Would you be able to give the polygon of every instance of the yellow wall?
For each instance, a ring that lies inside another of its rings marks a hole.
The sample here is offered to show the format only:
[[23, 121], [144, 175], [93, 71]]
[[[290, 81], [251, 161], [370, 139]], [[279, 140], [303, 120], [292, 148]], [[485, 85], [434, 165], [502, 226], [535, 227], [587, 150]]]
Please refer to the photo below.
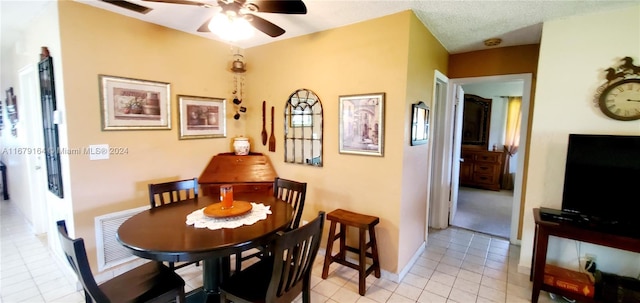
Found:
[[[401, 190], [402, 196], [400, 214], [399, 253], [398, 268], [402, 269], [410, 260], [425, 238], [426, 215], [428, 207], [428, 198], [431, 191], [429, 187], [431, 183], [431, 149], [433, 140], [429, 140], [427, 145], [410, 146], [411, 132], [410, 124], [412, 111], [412, 104], [422, 101], [430, 107], [434, 109], [434, 71], [437, 70], [444, 74], [447, 74], [448, 53], [415, 15], [411, 14], [409, 22], [410, 30], [407, 67], [407, 82], [406, 95], [403, 113], [402, 125], [397, 125], [403, 129], [404, 139], [401, 143], [403, 156], [402, 163], [402, 175]], [[431, 110], [432, 119], [435, 111]]]
[[[122, 147], [129, 150], [126, 155], [112, 155], [109, 160], [90, 161], [87, 155], [69, 156], [71, 191], [67, 193], [72, 200], [76, 236], [85, 238], [89, 255], [95, 254], [94, 217], [116, 211], [147, 205], [148, 201], [147, 183], [198, 177], [212, 155], [230, 151], [230, 139], [243, 131], [245, 120], [237, 121], [232, 118], [232, 113], [227, 112], [227, 138], [188, 140], [178, 140], [178, 123], [177, 94], [225, 98], [230, 99], [232, 88], [232, 74], [227, 67], [233, 56], [228, 45], [173, 30], [112, 13], [73, 1], [63, 1], [59, 3], [62, 52], [62, 62], [64, 66], [64, 94], [69, 148], [85, 147], [92, 144], [107, 144], [111, 147]], [[172, 130], [101, 131], [100, 103], [98, 74], [165, 82], [170, 83]]]
[[[380, 257], [383, 269], [395, 273], [403, 266], [424, 240], [426, 196], [426, 160], [418, 160], [421, 166], [405, 165], [408, 142], [407, 132], [410, 104], [418, 99], [429, 99], [433, 84], [433, 67], [446, 67], [446, 53], [442, 47], [420, 23], [423, 29], [418, 29], [417, 19], [411, 11], [401, 13], [348, 26], [256, 47], [246, 50], [246, 58], [250, 69], [247, 73], [247, 98], [253, 105], [248, 116], [247, 135], [259, 143], [261, 125], [259, 101], [266, 100], [268, 106], [275, 106], [276, 125], [281, 125], [285, 103], [289, 95], [298, 88], [312, 89], [322, 101], [324, 116], [324, 151], [322, 168], [283, 163], [282, 127], [276, 127], [277, 151], [269, 154], [280, 176], [308, 182], [307, 194], [304, 217], [310, 219], [320, 210], [329, 211], [342, 208], [380, 217], [381, 222], [377, 229], [378, 240], [385, 246]], [[384, 157], [340, 154], [338, 145], [339, 95], [386, 93], [384, 129]], [[423, 177], [416, 180], [406, 179], [407, 166], [422, 173]], [[421, 89], [412, 88], [410, 97], [407, 96], [407, 81], [419, 82]], [[408, 58], [410, 46], [417, 46], [426, 51]], [[420, 64], [418, 69], [426, 74], [418, 77], [416, 68], [408, 72], [408, 67], [413, 60]], [[401, 247], [399, 241], [401, 228], [406, 228], [409, 235]], [[418, 193], [403, 196], [403, 189], [418, 187]], [[266, 147], [255, 143], [254, 151], [266, 153]], [[403, 218], [400, 212], [412, 212], [411, 218]], [[430, 47], [436, 48], [433, 54], [427, 51]]]
[[496, 48], [492, 49], [449, 55], [449, 73], [446, 75], [450, 78], [456, 78], [477, 77], [498, 75], [528, 73], [532, 73], [534, 80], [536, 74], [540, 45], [536, 44]]

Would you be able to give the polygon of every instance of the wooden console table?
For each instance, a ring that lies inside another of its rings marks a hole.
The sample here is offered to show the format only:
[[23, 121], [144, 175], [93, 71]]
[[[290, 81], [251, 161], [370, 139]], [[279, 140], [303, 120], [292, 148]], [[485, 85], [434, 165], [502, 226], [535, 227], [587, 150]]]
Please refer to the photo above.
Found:
[[583, 302], [597, 302], [595, 299], [569, 292], [559, 288], [545, 284], [543, 282], [547, 253], [549, 236], [553, 236], [585, 242], [635, 252], [640, 252], [640, 239], [613, 234], [592, 229], [586, 229], [578, 225], [567, 222], [557, 223], [559, 222], [545, 221], [541, 219], [539, 208], [534, 208], [533, 212], [535, 223], [535, 228], [531, 274], [530, 278], [533, 282], [533, 287], [531, 299], [532, 303], [538, 302], [539, 295], [541, 290], [547, 291]]
[[251, 153], [248, 155], [236, 155], [233, 153], [222, 153], [212, 157], [212, 158], [199, 177], [198, 182], [200, 184], [202, 195], [206, 195], [219, 196], [219, 188], [221, 184], [232, 184], [234, 193], [245, 192], [259, 192], [273, 194], [273, 183], [277, 175], [267, 156], [260, 153]]

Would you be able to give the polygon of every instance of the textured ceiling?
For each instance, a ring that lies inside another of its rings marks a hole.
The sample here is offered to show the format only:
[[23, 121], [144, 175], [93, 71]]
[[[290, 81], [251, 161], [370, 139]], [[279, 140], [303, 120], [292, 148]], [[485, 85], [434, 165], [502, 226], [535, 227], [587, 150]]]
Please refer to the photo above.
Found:
[[[579, 15], [614, 9], [629, 8], [640, 3], [640, 0], [614, 1], [603, 0], [599, 1], [561, 0], [529, 1], [520, 0], [498, 1], [462, 0], [434, 1], [424, 0], [402, 1], [381, 1], [359, 0], [342, 1], [320, 0], [304, 0], [308, 10], [307, 15], [295, 15], [260, 13], [257, 14], [287, 30], [283, 36], [272, 38], [257, 31], [251, 39], [235, 43], [238, 47], [247, 48], [297, 36], [313, 33], [411, 9], [451, 54], [484, 49], [483, 40], [497, 36], [504, 41], [498, 47], [539, 43], [543, 22], [574, 15]], [[208, 0], [203, 2], [214, 4], [212, 8], [132, 0], [129, 1], [154, 9], [145, 15], [129, 11], [101, 1], [93, 0], [74, 0], [90, 5], [167, 27], [213, 39], [218, 38], [210, 33], [203, 34], [196, 31], [210, 16], [219, 10], [215, 1]], [[2, 44], [10, 43], [14, 31], [19, 31], [20, 23], [28, 22], [33, 15], [40, 11], [39, 7], [52, 0], [0, 0], [2, 37]]]

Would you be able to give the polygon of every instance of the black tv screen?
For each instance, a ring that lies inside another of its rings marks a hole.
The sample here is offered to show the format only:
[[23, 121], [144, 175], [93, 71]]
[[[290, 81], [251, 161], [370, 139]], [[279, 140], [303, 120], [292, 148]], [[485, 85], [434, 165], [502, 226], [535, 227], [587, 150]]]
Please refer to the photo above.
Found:
[[640, 136], [602, 135], [570, 134], [569, 136], [562, 204], [562, 210], [567, 212], [576, 213], [593, 222], [602, 222], [608, 225], [631, 226], [640, 226], [640, 217], [638, 213], [640, 206]]

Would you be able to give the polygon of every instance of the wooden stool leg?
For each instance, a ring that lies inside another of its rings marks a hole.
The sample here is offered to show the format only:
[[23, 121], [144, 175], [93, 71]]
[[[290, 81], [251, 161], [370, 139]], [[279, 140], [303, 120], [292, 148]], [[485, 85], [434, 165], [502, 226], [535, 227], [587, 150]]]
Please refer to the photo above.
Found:
[[372, 252], [372, 256], [374, 269], [374, 274], [376, 278], [380, 278], [381, 274], [380, 269], [380, 265], [378, 256], [377, 243], [376, 239], [374, 226], [370, 226], [369, 229], [369, 233]]
[[343, 223], [339, 223], [340, 229], [340, 247], [339, 254], [338, 258], [342, 260], [346, 260], [346, 231], [348, 227]]
[[329, 276], [328, 275], [329, 266], [332, 262], [332, 249], [335, 238], [336, 222], [332, 220], [331, 224], [330, 229], [328, 236], [328, 240], [325, 252], [325, 258], [323, 267], [322, 278], [325, 279]]
[[359, 272], [359, 291], [360, 295], [364, 296], [366, 289], [366, 252], [367, 248], [366, 243], [366, 230], [361, 228], [359, 231], [359, 264], [358, 268]]

